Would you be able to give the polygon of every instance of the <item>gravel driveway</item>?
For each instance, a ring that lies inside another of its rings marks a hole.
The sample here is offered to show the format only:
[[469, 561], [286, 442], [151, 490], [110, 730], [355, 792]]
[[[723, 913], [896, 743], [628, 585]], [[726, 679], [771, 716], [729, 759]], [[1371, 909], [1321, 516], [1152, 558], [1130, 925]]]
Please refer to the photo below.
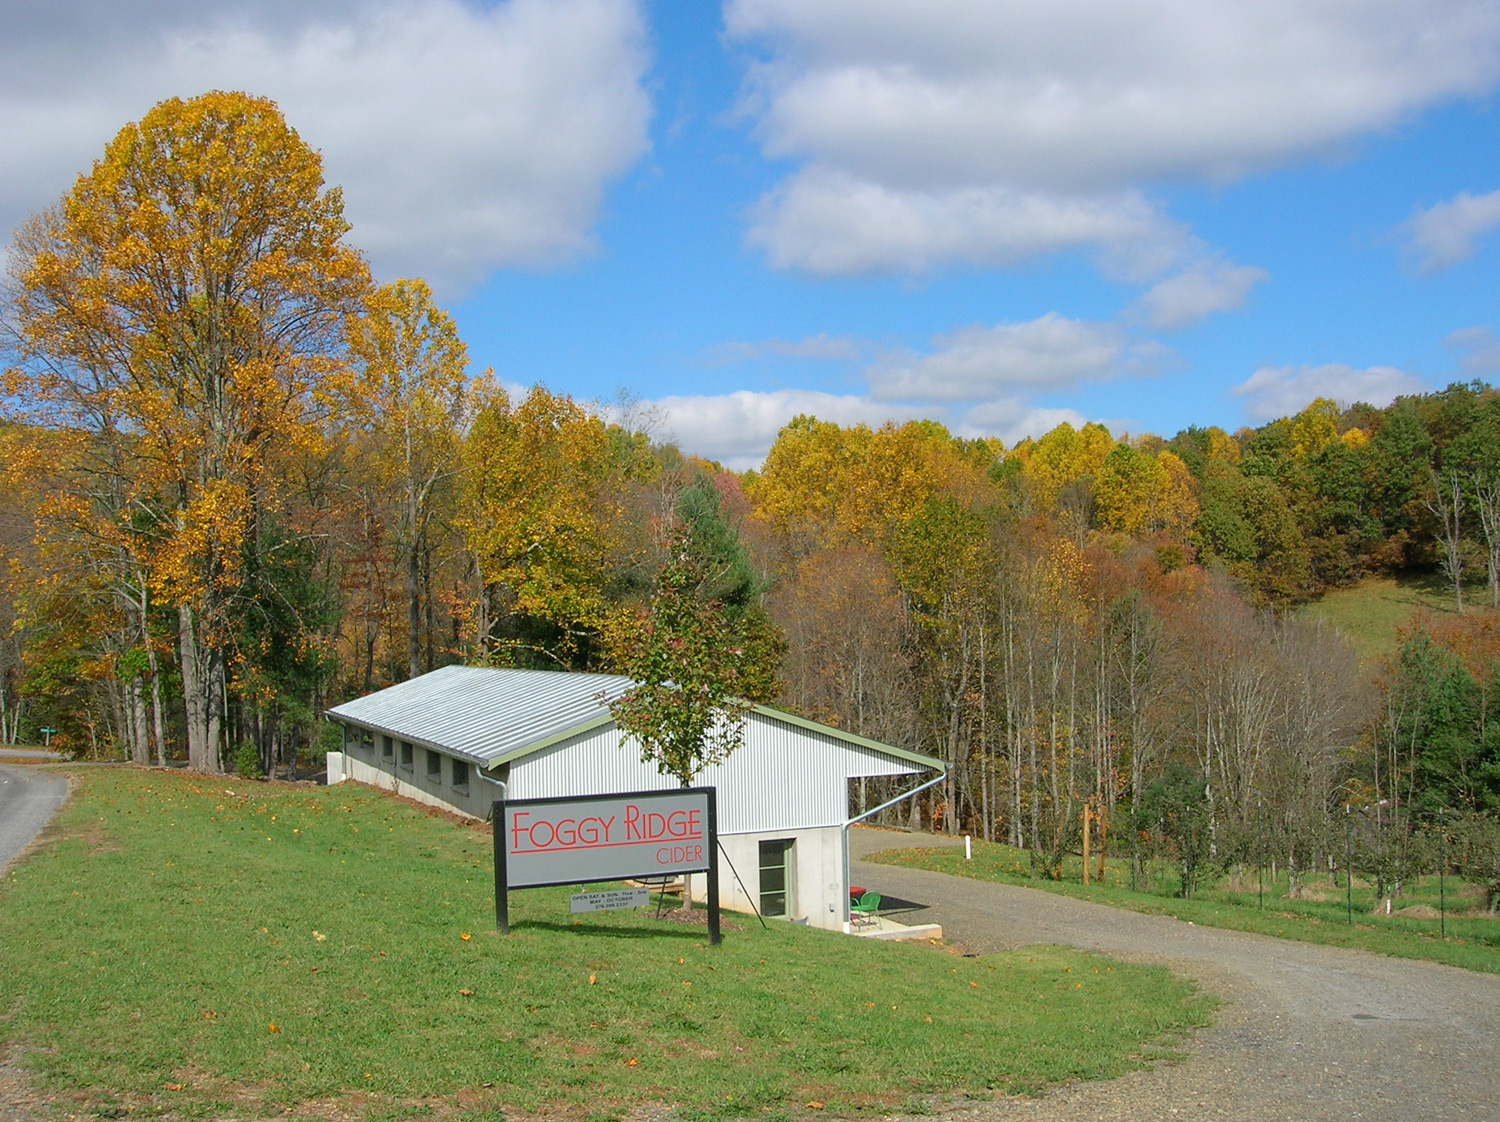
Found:
[[60, 775], [30, 767], [0, 766], [0, 872], [30, 841], [61, 805], [67, 795], [67, 780]]
[[955, 1118], [1151, 1122], [1170, 1119], [1315, 1120], [1381, 1119], [1390, 1122], [1500, 1122], [1500, 978], [1446, 967], [1217, 929], [1097, 905], [1036, 890], [860, 861], [881, 848], [953, 843], [949, 840], [857, 827], [849, 832], [853, 880], [910, 903], [909, 922], [940, 922], [948, 940], [971, 952], [988, 953], [1035, 943], [1065, 944], [1130, 960], [1163, 964], [1226, 999], [1214, 1025], [1193, 1037], [1188, 1060], [1106, 1083], [1076, 1084], [1035, 1100], [1007, 1100], [966, 1108]]

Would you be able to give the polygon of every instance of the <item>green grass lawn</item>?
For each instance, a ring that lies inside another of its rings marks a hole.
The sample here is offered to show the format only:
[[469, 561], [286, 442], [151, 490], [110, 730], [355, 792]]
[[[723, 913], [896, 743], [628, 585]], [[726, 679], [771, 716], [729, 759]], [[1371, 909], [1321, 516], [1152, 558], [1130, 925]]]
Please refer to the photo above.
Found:
[[972, 960], [930, 946], [880, 943], [734, 915], [721, 947], [709, 948], [703, 928], [634, 910], [569, 917], [566, 888], [512, 893], [512, 935], [495, 935], [489, 834], [361, 787], [286, 786], [122, 768], [74, 771], [75, 795], [49, 829], [50, 843], [0, 879], [0, 1043], [13, 1043], [39, 1086], [88, 1116], [258, 1117], [290, 1108], [309, 1118], [619, 1117], [642, 1102], [675, 1105], [684, 1119], [901, 1109], [935, 1094], [1028, 1091], [1062, 1080], [1109, 1077], [1172, 1053], [1174, 1036], [1207, 1021], [1213, 1001], [1167, 973], [1048, 947]]
[[[1407, 626], [1416, 612], [1425, 610], [1440, 614], [1455, 612], [1455, 601], [1450, 584], [1441, 575], [1419, 575], [1401, 578], [1370, 577], [1349, 588], [1332, 590], [1301, 610], [1309, 617], [1322, 619], [1346, 633], [1353, 642], [1363, 662], [1375, 662], [1395, 652], [1398, 642], [1398, 629]], [[1477, 584], [1465, 583], [1465, 607], [1481, 608], [1488, 605], [1487, 591], [1482, 581]]]
[[1060, 882], [1030, 877], [1027, 853], [1005, 845], [975, 841], [973, 861], [965, 861], [962, 846], [891, 850], [875, 854], [867, 860], [1031, 887], [1142, 912], [1169, 915], [1199, 924], [1259, 933], [1293, 940], [1359, 948], [1396, 957], [1429, 960], [1482, 972], [1500, 973], [1500, 920], [1472, 914], [1483, 901], [1483, 892], [1447, 877], [1447, 939], [1440, 938], [1438, 877], [1425, 877], [1404, 889], [1388, 917], [1370, 887], [1355, 880], [1351, 925], [1345, 889], [1318, 877], [1305, 888], [1304, 898], [1288, 899], [1285, 873], [1273, 878], [1266, 872], [1263, 908], [1254, 866], [1233, 879], [1197, 888], [1192, 899], [1184, 900], [1174, 895], [1181, 883], [1176, 871], [1146, 869], [1146, 891], [1130, 890], [1128, 861], [1107, 859], [1105, 884], [1082, 885], [1079, 857], [1067, 858]]

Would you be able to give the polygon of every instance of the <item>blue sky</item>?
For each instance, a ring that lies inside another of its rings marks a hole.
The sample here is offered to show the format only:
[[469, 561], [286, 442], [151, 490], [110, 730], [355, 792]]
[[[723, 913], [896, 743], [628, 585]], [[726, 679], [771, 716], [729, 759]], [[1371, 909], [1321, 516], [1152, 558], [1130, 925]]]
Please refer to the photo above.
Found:
[[474, 361], [508, 381], [605, 401], [626, 388], [686, 450], [750, 467], [797, 411], [846, 422], [931, 415], [960, 432], [1016, 439], [1069, 419], [1167, 435], [1194, 422], [1233, 429], [1299, 408], [1316, 395], [1373, 401], [1500, 371], [1495, 295], [1500, 289], [1500, 180], [1494, 95], [1500, 76], [1500, 5], [1491, 0], [1108, 0], [730, 0], [724, 5], [663, 0], [382, 0], [15, 1], [0, 54], [0, 221], [8, 226], [57, 198], [118, 128], [162, 97], [233, 87], [273, 97], [323, 157], [378, 277], [427, 275], [458, 320]]

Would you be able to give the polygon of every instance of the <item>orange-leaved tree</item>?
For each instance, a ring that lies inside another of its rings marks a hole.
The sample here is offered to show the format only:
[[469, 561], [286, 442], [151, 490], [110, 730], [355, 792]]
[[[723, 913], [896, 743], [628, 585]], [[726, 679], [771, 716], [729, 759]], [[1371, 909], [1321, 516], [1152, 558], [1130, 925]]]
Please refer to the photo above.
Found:
[[328, 406], [327, 381], [343, 373], [343, 328], [370, 285], [362, 257], [342, 241], [347, 229], [339, 190], [324, 188], [319, 156], [288, 126], [274, 102], [239, 93], [213, 92], [188, 100], [168, 99], [122, 130], [57, 205], [29, 220], [14, 240], [10, 315], [23, 360], [17, 395], [31, 419], [88, 435], [87, 461], [69, 483], [94, 520], [124, 528], [158, 602], [174, 608], [191, 767], [214, 771], [221, 767], [233, 609], [245, 553], [260, 516], [279, 502], [278, 462], [318, 442]]

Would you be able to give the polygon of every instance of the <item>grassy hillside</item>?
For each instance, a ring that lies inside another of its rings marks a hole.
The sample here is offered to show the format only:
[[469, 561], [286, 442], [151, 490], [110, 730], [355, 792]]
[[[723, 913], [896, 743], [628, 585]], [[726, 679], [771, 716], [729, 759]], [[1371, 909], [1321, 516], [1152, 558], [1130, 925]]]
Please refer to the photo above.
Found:
[[1061, 1080], [1111, 1077], [1165, 1053], [1172, 1035], [1204, 1022], [1211, 1003], [1167, 973], [1048, 947], [972, 960], [933, 947], [880, 943], [736, 916], [721, 948], [708, 947], [702, 926], [654, 919], [649, 911], [569, 916], [566, 888], [513, 893], [511, 936], [494, 934], [489, 834], [360, 787], [291, 787], [123, 768], [76, 770], [77, 793], [52, 826], [50, 844], [0, 880], [0, 1057], [12, 1043], [38, 1083], [85, 1116], [260, 1117], [285, 1110], [310, 1119], [493, 1119], [499, 1110], [592, 1120], [619, 1117], [648, 1103], [678, 1106], [683, 1118], [782, 1117], [810, 1110], [907, 1107], [947, 1091], [1028, 1090]]
[[[1302, 609], [1308, 617], [1324, 620], [1346, 633], [1354, 643], [1363, 662], [1376, 662], [1396, 650], [1398, 629], [1407, 625], [1417, 611], [1426, 610], [1438, 613], [1451, 613], [1456, 609], [1451, 585], [1438, 575], [1421, 575], [1401, 578], [1371, 577], [1350, 588], [1334, 590]], [[1466, 603], [1481, 604], [1485, 589], [1481, 585], [1465, 589]]]

